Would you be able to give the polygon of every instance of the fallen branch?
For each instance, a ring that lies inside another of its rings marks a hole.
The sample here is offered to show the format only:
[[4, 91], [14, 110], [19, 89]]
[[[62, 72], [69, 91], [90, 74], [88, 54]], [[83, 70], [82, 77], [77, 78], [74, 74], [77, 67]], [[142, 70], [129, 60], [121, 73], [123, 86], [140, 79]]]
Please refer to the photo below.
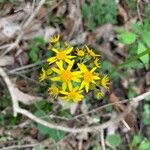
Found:
[[107, 128], [111, 125], [120, 122], [132, 109], [132, 108], [135, 104], [136, 103], [144, 99], [145, 97], [150, 96], [150, 91], [140, 95], [132, 99], [131, 101], [126, 108], [126, 110], [118, 116], [117, 117], [99, 125], [92, 126], [90, 127], [72, 128], [67, 127], [55, 124], [50, 123], [44, 120], [37, 117], [27, 110], [24, 109], [19, 107], [19, 104], [16, 96], [14, 92], [13, 88], [15, 88], [11, 82], [9, 78], [5, 72], [3, 68], [0, 68], [0, 76], [2, 77], [6, 84], [10, 93], [12, 100], [14, 115], [16, 118], [17, 114], [17, 113], [21, 114], [29, 118], [37, 123], [39, 123], [47, 127], [55, 129], [60, 130], [67, 132], [75, 133], [88, 132], [94, 132], [98, 130], [100, 130], [99, 131]]

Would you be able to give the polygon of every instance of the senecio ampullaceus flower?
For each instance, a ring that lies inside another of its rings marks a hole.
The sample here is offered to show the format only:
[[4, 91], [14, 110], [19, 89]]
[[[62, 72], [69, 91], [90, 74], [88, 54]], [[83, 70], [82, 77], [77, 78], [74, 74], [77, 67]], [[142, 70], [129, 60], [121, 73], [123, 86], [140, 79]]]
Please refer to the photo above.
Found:
[[52, 52], [52, 56], [47, 59], [47, 67], [42, 67], [40, 77], [40, 81], [50, 80], [48, 81], [50, 81], [48, 86], [49, 86], [48, 92], [56, 98], [59, 97], [57, 96], [62, 97], [65, 101], [69, 101], [76, 102], [82, 101], [89, 92], [93, 91], [97, 99], [101, 99], [104, 95], [101, 89], [103, 88], [104, 89], [108, 90], [109, 88], [109, 80], [108, 76], [103, 74], [101, 71], [100, 66], [101, 68], [100, 61], [100, 55], [95, 53], [93, 49], [90, 48], [86, 45], [82, 47], [74, 47], [69, 44], [64, 42], [64, 43], [60, 41], [60, 35], [56, 35], [50, 39], [49, 44], [48, 50]]

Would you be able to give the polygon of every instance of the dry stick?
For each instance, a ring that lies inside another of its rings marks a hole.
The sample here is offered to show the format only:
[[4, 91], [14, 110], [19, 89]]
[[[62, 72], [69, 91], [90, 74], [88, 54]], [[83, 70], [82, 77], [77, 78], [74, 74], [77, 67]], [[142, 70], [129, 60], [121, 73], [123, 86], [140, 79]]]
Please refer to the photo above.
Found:
[[141, 0], [137, 0], [137, 9], [138, 17], [141, 23], [143, 23], [143, 20], [141, 16], [140, 7], [139, 5]]
[[11, 44], [11, 46], [7, 48], [4, 52], [0, 57], [3, 57], [5, 55], [18, 45], [23, 35], [23, 30], [28, 27], [28, 26], [32, 21], [36, 15], [39, 11], [41, 7], [45, 2], [45, 0], [41, 0], [38, 5], [34, 12], [33, 12], [27, 20], [23, 25], [22, 27], [22, 31], [18, 36], [13, 44]]
[[6, 84], [10, 93], [12, 100], [14, 115], [16, 118], [17, 114], [17, 108], [19, 107], [16, 95], [15, 94], [13, 91], [14, 91], [14, 87], [9, 78], [3, 69], [0, 67], [0, 76], [2, 77]]
[[103, 129], [100, 133], [101, 143], [102, 149], [105, 150], [106, 150], [105, 147], [104, 132], [104, 131]]
[[42, 61], [35, 63], [23, 66], [21, 66], [21, 67], [10, 70], [9, 73], [14, 73], [27, 69], [32, 68], [38, 65], [40, 65], [46, 62], [48, 60], [42, 60]]
[[1, 149], [0, 150], [9, 150], [18, 149], [19, 147], [19, 149], [33, 147], [41, 145], [39, 144], [27, 144], [25, 145], [14, 145], [6, 147], [5, 147]]
[[19, 113], [29, 118], [37, 123], [39, 123], [47, 127], [54, 129], [61, 130], [67, 132], [75, 133], [88, 132], [94, 132], [98, 130], [102, 130], [107, 128], [112, 124], [120, 122], [126, 115], [127, 114], [132, 110], [132, 106], [136, 103], [144, 99], [145, 97], [150, 96], [150, 91], [143, 94], [132, 99], [134, 100], [130, 102], [125, 111], [118, 116], [114, 119], [112, 121], [112, 119], [106, 122], [99, 125], [92, 126], [90, 127], [72, 128], [62, 126], [50, 123], [44, 120], [37, 117], [27, 110], [24, 109], [19, 107], [18, 101], [17, 98], [13, 92], [14, 91], [13, 89], [14, 87], [9, 78], [5, 72], [3, 68], [0, 67], [0, 75], [4, 80], [6, 84], [11, 95], [13, 107], [14, 112], [14, 116], [17, 116], [17, 113]]
[[94, 132], [98, 130], [102, 130], [107, 128], [112, 124], [120, 122], [126, 115], [127, 114], [131, 111], [133, 105], [137, 102], [139, 102], [139, 101], [144, 99], [145, 97], [150, 96], [150, 91], [148, 92], [147, 92], [135, 98], [134, 99], [132, 103], [132, 100], [128, 106], [127, 106], [126, 110], [114, 119], [106, 122], [102, 124], [95, 126], [88, 127], [76, 128], [71, 128], [58, 125], [49, 123], [48, 122], [37, 117], [28, 111], [24, 109], [18, 107], [17, 112], [21, 114], [26, 116], [32, 120], [43, 125], [47, 126], [47, 127], [60, 130], [73, 133], [90, 132]]

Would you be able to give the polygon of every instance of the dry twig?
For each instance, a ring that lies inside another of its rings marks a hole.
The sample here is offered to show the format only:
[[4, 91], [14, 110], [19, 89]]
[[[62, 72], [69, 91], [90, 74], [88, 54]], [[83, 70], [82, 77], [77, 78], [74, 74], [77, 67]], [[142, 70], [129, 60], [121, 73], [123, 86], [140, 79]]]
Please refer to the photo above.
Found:
[[100, 131], [101, 130], [105, 129], [111, 125], [121, 121], [126, 115], [127, 114], [131, 111], [133, 105], [138, 102], [142, 100], [146, 97], [150, 95], [150, 91], [143, 94], [132, 99], [132, 100], [127, 107], [126, 110], [114, 119], [112, 120], [110, 120], [102, 124], [94, 126], [89, 127], [75, 128], [71, 128], [58, 125], [50, 123], [44, 120], [37, 117], [27, 110], [24, 109], [19, 107], [18, 101], [13, 89], [14, 87], [9, 78], [3, 69], [4, 68], [0, 68], [0, 75], [4, 80], [8, 88], [11, 95], [12, 101], [13, 106], [14, 116], [17, 116], [17, 113], [19, 113], [29, 118], [34, 121], [50, 128], [56, 129], [64, 131], [73, 133], [90, 132], [94, 132], [98, 130]]

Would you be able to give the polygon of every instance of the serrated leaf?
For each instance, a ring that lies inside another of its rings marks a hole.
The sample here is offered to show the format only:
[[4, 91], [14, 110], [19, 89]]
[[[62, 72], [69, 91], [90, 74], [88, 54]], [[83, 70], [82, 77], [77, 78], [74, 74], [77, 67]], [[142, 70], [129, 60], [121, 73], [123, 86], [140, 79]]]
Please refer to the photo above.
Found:
[[136, 34], [135, 34], [131, 32], [124, 32], [122, 33], [117, 37], [122, 41], [120, 42], [123, 42], [125, 44], [133, 44], [131, 43], [135, 42], [136, 38]]
[[[145, 54], [145, 55], [139, 58], [143, 63], [147, 69], [149, 65], [149, 54]], [[137, 53], [139, 54], [145, 51], [146, 51], [147, 48], [140, 42], [138, 42], [138, 48]]]
[[116, 147], [120, 145], [121, 141], [121, 140], [120, 136], [116, 134], [111, 134], [113, 135], [108, 135], [106, 139], [107, 141], [107, 143], [108, 141], [110, 145], [114, 147]]

